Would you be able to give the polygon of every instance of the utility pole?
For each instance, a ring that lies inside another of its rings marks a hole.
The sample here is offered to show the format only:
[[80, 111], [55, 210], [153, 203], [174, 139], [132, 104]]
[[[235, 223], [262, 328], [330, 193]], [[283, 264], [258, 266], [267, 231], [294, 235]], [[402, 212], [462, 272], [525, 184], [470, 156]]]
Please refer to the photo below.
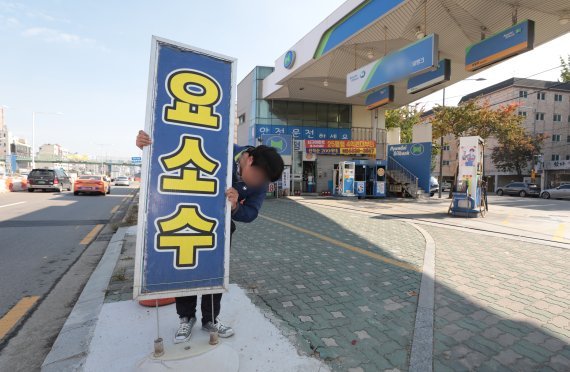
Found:
[[[442, 198], [443, 178], [443, 170], [442, 172], [443, 164], [443, 153], [444, 139], [443, 134], [440, 139], [440, 152], [439, 173], [439, 181], [438, 196], [440, 200]], [[443, 99], [442, 106], [445, 107], [445, 86], [443, 89]]]

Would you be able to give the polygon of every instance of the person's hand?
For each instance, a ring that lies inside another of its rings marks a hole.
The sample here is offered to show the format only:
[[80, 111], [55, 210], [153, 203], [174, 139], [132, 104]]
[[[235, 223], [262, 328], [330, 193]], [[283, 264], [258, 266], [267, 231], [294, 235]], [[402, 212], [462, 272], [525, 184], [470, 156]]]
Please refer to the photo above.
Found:
[[237, 190], [235, 188], [231, 187], [226, 190], [225, 194], [227, 198], [227, 199], [231, 204], [231, 210], [233, 211], [237, 208], [239, 195]]
[[147, 146], [151, 144], [152, 142], [149, 135], [145, 132], [143, 130], [139, 130], [138, 134], [136, 138], [136, 146], [138, 147], [142, 150], [144, 146]]

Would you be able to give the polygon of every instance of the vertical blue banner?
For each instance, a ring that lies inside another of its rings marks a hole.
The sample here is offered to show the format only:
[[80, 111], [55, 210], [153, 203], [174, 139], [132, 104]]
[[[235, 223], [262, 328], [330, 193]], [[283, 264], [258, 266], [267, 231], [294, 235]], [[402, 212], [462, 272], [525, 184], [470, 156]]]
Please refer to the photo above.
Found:
[[224, 192], [231, 183], [232, 146], [235, 91], [235, 59], [159, 38], [153, 37], [148, 92], [146, 130], [152, 137], [152, 145], [144, 148], [143, 157], [135, 272], [134, 297], [138, 299], [150, 299], [224, 292], [229, 286], [229, 234], [230, 214]]

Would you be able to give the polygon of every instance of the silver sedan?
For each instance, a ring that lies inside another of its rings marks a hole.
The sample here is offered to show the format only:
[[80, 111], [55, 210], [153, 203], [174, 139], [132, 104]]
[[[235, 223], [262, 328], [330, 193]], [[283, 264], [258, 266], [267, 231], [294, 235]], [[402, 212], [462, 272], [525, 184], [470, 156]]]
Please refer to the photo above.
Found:
[[126, 177], [120, 176], [115, 179], [115, 186], [130, 186], [130, 182], [128, 177]]
[[555, 199], [570, 198], [570, 184], [564, 184], [555, 188], [549, 189], [542, 191], [541, 196], [542, 198], [547, 199], [553, 198]]

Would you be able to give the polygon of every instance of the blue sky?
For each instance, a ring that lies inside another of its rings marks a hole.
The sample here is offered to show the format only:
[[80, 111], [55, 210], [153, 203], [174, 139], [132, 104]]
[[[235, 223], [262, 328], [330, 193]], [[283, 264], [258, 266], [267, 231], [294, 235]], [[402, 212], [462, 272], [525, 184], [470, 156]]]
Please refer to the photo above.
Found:
[[[290, 0], [286, 1], [256, 0], [195, 0], [177, 1], [41, 0], [30, 1], [0, 0], [0, 105], [9, 106], [5, 111], [7, 123], [14, 135], [31, 140], [32, 111], [64, 112], [63, 116], [39, 115], [36, 122], [36, 146], [45, 143], [60, 143], [71, 151], [96, 155], [107, 153], [123, 157], [140, 154], [134, 145], [135, 133], [144, 126], [150, 38], [153, 34], [238, 58], [238, 82], [256, 65], [274, 65], [275, 59], [300, 39], [341, 4], [345, 0]], [[558, 56], [570, 53], [570, 33], [530, 52], [493, 67], [475, 76], [487, 79], [483, 82], [462, 82], [447, 88], [448, 104], [455, 104], [462, 95], [514, 76], [550, 80], [557, 80], [559, 69], [535, 74], [558, 65]], [[441, 92], [421, 99], [428, 107], [441, 102]]]
[[64, 112], [63, 116], [39, 115], [36, 121], [36, 146], [45, 143], [59, 143], [74, 152], [97, 154], [107, 152], [121, 156], [138, 155], [134, 140], [137, 130], [144, 127], [144, 120], [151, 34], [157, 35], [238, 58], [238, 82], [256, 65], [273, 65], [276, 58], [283, 53], [341, 4], [344, 0], [290, 0], [282, 2], [263, 0], [110, 1], [106, 0], [90, 1], [43, 0], [39, 1], [0, 1], [0, 105], [9, 106], [5, 111], [8, 128], [14, 135], [31, 139], [32, 111]]

